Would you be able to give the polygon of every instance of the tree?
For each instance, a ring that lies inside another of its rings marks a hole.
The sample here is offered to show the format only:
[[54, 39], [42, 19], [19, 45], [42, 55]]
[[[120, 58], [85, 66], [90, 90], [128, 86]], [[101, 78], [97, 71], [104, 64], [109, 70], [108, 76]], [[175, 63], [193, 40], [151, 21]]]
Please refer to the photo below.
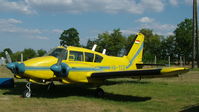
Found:
[[87, 47], [91, 47], [95, 44], [94, 43], [98, 45], [98, 48], [97, 46], [96, 51], [102, 52], [104, 48], [105, 49], [107, 50], [107, 52], [106, 54], [108, 55], [117, 56], [119, 55], [121, 50], [126, 47], [125, 46], [126, 39], [122, 34], [122, 32], [120, 32], [120, 29], [114, 29], [112, 33], [106, 32], [98, 35], [97, 39], [93, 40], [95, 41], [88, 40], [87, 45]]
[[136, 36], [137, 35], [133, 34], [129, 36], [128, 36], [125, 43], [125, 46], [126, 56], [129, 50], [130, 52], [131, 46], [132, 48], [132, 43], [134, 43], [134, 40]]
[[24, 49], [23, 54], [24, 60], [30, 59], [31, 58], [36, 57], [36, 53], [33, 49], [29, 48], [30, 49]]
[[173, 35], [172, 35], [168, 36], [168, 37], [163, 39], [161, 43], [161, 50], [162, 48], [161, 53], [161, 59], [165, 59], [164, 60], [168, 59], [169, 55], [171, 59], [175, 59], [176, 57], [176, 45], [175, 36]]
[[6, 48], [3, 50], [4, 54], [6, 50], [11, 56], [13, 54], [12, 50], [10, 48]]
[[37, 49], [37, 54], [39, 57], [44, 56], [44, 54], [48, 53], [44, 50], [42, 49], [38, 50]]
[[191, 61], [192, 47], [192, 19], [185, 19], [185, 20], [178, 24], [177, 27], [174, 32], [176, 40], [176, 49], [178, 52], [178, 57], [182, 56], [186, 58], [187, 61], [185, 62]]
[[79, 35], [78, 31], [74, 28], [69, 28], [68, 30], [64, 30], [59, 39], [61, 40], [60, 43], [60, 45], [64, 46], [68, 45], [69, 46], [80, 46], [79, 40], [80, 42]]
[[16, 51], [18, 52], [13, 53], [12, 58], [13, 62], [17, 61], [21, 61], [21, 56], [22, 52], [20, 51]]
[[155, 56], [160, 57], [161, 47], [160, 49], [161, 44], [161, 40], [163, 37], [163, 36], [156, 34], [153, 33], [153, 30], [149, 29], [141, 29], [140, 32], [141, 33], [145, 36], [144, 47], [144, 53], [143, 60], [148, 62], [152, 62], [153, 61]]

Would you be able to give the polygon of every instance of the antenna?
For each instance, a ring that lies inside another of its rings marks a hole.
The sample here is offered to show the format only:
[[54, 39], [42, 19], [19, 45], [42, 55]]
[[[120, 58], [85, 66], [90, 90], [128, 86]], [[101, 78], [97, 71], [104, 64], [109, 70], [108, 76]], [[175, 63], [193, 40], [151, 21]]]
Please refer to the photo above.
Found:
[[102, 55], [103, 54], [107, 53], [106, 52], [106, 49], [103, 49]]
[[92, 51], [96, 51], [95, 50], [97, 46], [95, 43], [92, 49]]

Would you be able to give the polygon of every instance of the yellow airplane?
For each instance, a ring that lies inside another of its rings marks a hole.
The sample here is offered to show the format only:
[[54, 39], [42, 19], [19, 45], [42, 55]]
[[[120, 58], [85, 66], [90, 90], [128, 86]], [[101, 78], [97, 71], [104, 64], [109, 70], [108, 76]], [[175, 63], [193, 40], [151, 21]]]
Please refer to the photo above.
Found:
[[96, 92], [98, 96], [104, 96], [104, 91], [100, 87], [106, 79], [117, 78], [142, 78], [165, 77], [170, 77], [177, 76], [188, 71], [188, 68], [174, 68], [169, 67], [161, 68], [154, 68], [142, 69], [139, 65], [143, 64], [142, 60], [144, 41], [144, 34], [138, 33], [135, 39], [132, 43], [132, 46], [127, 56], [119, 57], [109, 56], [103, 53], [96, 52], [96, 51], [83, 48], [76, 47], [70, 46], [65, 47], [61, 46], [53, 49], [46, 55], [42, 57], [33, 58], [23, 62], [13, 62], [7, 52], [6, 55], [8, 61], [7, 68], [11, 70], [16, 78], [25, 78], [28, 82], [26, 86], [28, 88], [24, 92], [23, 96], [29, 98], [27, 97], [31, 97], [31, 92], [30, 83], [41, 83], [52, 82], [49, 84], [53, 84], [53, 81], [57, 81], [61, 82], [65, 84], [84, 83], [88, 83], [96, 86], [97, 87]]

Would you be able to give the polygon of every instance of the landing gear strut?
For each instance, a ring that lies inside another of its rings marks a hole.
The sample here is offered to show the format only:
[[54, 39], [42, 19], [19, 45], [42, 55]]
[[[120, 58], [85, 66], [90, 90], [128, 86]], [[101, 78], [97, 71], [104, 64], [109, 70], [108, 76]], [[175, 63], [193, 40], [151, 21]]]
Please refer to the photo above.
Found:
[[47, 86], [47, 89], [48, 91], [54, 88], [55, 86], [56, 85], [52, 82], [54, 81], [50, 82]]
[[29, 81], [26, 85], [26, 88], [28, 88], [24, 91], [23, 96], [25, 98], [30, 98], [31, 96], [31, 86], [30, 88], [31, 83]]
[[99, 88], [97, 88], [96, 91], [96, 96], [99, 97], [103, 97], [104, 96], [104, 92], [103, 89]]

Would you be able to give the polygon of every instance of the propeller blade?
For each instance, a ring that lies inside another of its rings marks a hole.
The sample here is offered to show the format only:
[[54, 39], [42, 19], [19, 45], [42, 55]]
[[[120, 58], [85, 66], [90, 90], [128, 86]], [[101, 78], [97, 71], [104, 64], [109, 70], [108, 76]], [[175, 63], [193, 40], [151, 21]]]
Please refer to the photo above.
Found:
[[64, 50], [62, 52], [61, 50], [59, 57], [58, 55], [58, 60], [56, 65], [58, 65], [59, 66], [64, 58], [65, 58], [66, 54]]
[[5, 52], [6, 58], [9, 64], [10, 63], [12, 62], [12, 61], [10, 56], [8, 52], [6, 50]]
[[23, 53], [21, 53], [21, 63], [23, 63]]

